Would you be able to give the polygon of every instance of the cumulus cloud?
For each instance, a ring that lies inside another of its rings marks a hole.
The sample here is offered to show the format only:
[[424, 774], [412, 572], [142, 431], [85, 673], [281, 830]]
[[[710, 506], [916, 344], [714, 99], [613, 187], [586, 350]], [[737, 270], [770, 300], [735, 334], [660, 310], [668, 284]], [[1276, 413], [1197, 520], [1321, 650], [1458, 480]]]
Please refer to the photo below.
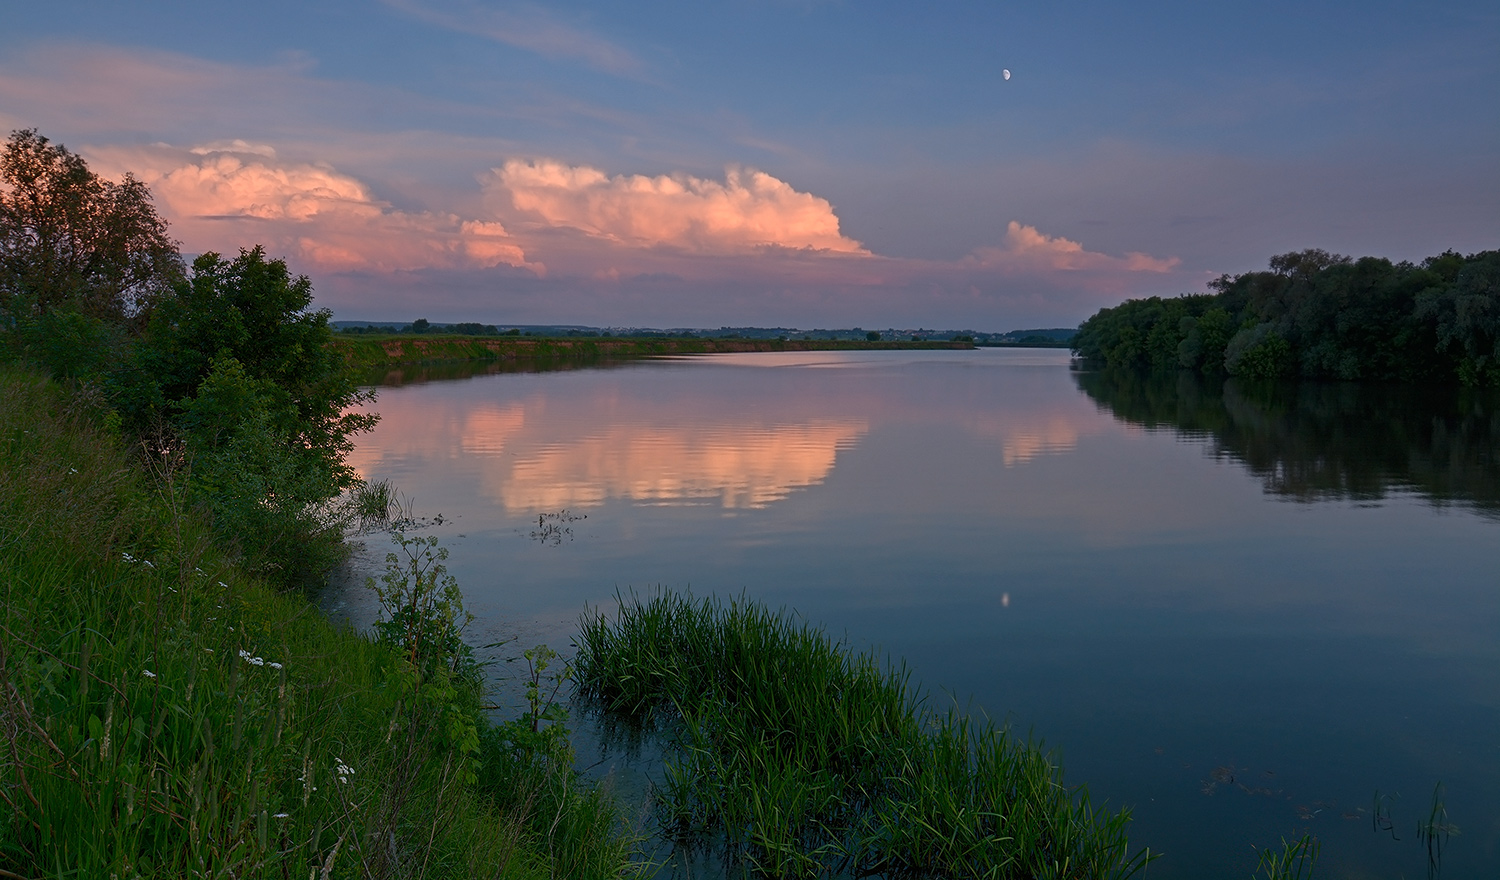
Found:
[[161, 147], [142, 153], [109, 156], [107, 163], [136, 174], [151, 187], [165, 215], [190, 251], [229, 251], [253, 243], [264, 243], [279, 253], [325, 270], [401, 271], [428, 268], [488, 268], [503, 265], [543, 271], [543, 266], [528, 262], [522, 248], [498, 221], [465, 219], [448, 213], [402, 211], [375, 197], [365, 183], [328, 165], [277, 161], [274, 148], [231, 140], [183, 150]]
[[598, 238], [635, 246], [664, 246], [694, 253], [741, 253], [770, 248], [868, 254], [861, 244], [839, 232], [839, 220], [828, 200], [801, 191], [771, 175], [751, 169], [727, 168], [723, 182], [686, 175], [609, 175], [595, 168], [549, 160], [515, 160], [494, 169], [487, 183], [492, 196], [509, 201], [509, 206], [546, 226], [574, 229]]
[[1011, 221], [1008, 225], [1003, 246], [996, 248], [980, 248], [970, 257], [971, 261], [985, 267], [1043, 274], [1054, 272], [1132, 272], [1169, 273], [1180, 264], [1180, 259], [1173, 257], [1164, 259], [1137, 252], [1130, 252], [1121, 257], [1086, 250], [1080, 242], [1044, 234], [1034, 227]]

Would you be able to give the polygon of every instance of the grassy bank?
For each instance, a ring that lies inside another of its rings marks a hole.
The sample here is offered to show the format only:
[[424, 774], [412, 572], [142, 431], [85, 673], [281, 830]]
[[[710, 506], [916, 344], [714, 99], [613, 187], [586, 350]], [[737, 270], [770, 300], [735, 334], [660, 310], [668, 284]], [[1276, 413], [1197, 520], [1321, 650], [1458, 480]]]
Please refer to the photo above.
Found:
[[671, 355], [742, 352], [925, 349], [973, 349], [973, 343], [940, 341], [918, 342], [828, 340], [782, 340], [651, 338], [530, 338], [426, 334], [418, 336], [392, 334], [388, 336], [338, 336], [331, 343], [355, 369], [365, 371], [401, 364], [470, 360], [569, 361], [609, 360]]
[[1129, 812], [1094, 809], [1083, 787], [1066, 788], [1060, 770], [1041, 749], [989, 721], [933, 712], [902, 670], [836, 643], [814, 627], [746, 601], [724, 603], [665, 592], [649, 600], [624, 599], [613, 622], [598, 615], [585, 620], [576, 665], [581, 692], [609, 716], [627, 724], [665, 730], [674, 743], [658, 795], [658, 818], [666, 834], [685, 845], [725, 845], [731, 857], [769, 876], [818, 876], [833, 872], [855, 876], [966, 878], [1125, 878], [1141, 872], [1150, 853], [1129, 854], [1126, 836]]
[[0, 366], [0, 845], [0, 877], [611, 877], [630, 873], [630, 846], [606, 797], [577, 783], [564, 742], [534, 734], [532, 719], [498, 727], [485, 723], [476, 675], [430, 675], [390, 646], [330, 625], [304, 596], [278, 593], [238, 569], [212, 530], [185, 506], [169, 472], [151, 475], [125, 447], [104, 407], [16, 367]]

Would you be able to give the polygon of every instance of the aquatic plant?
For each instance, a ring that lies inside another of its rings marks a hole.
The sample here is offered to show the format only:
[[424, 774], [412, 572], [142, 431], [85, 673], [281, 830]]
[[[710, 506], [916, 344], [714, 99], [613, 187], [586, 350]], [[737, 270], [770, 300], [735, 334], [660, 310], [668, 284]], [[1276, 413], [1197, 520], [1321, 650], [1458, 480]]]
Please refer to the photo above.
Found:
[[657, 731], [671, 743], [657, 793], [657, 820], [667, 837], [690, 848], [714, 840], [732, 861], [765, 876], [786, 877], [877, 873], [892, 877], [1123, 878], [1137, 874], [1152, 857], [1148, 850], [1130, 855], [1126, 835], [1129, 812], [1095, 809], [1083, 787], [1066, 787], [1059, 767], [1041, 747], [984, 718], [932, 711], [905, 669], [832, 640], [821, 630], [785, 612], [776, 612], [742, 598], [726, 602], [663, 591], [648, 599], [620, 596], [614, 620], [594, 611], [583, 619], [575, 663], [580, 698], [608, 717]]
[[1260, 853], [1254, 880], [1311, 880], [1320, 845], [1319, 841], [1310, 835], [1305, 834], [1292, 842], [1283, 839], [1281, 849], [1265, 850]]
[[1444, 784], [1440, 781], [1435, 784], [1428, 818], [1424, 821], [1419, 821], [1417, 827], [1417, 839], [1426, 849], [1429, 880], [1440, 875], [1444, 848], [1450, 837], [1459, 833], [1457, 826], [1450, 822], [1443, 794]]

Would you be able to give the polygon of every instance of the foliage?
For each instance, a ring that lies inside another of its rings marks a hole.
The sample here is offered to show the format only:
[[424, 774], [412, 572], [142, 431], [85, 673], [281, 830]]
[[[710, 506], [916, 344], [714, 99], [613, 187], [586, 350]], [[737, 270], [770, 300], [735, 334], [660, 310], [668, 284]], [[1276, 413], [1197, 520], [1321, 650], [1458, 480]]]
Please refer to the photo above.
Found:
[[[479, 744], [466, 763], [451, 745], [451, 717], [401, 684], [408, 656], [325, 620], [303, 597], [276, 592], [233, 564], [210, 529], [142, 473], [93, 399], [69, 395], [31, 374], [0, 367], [0, 863], [11, 876], [146, 877], [604, 877], [633, 875], [630, 839], [618, 834], [618, 814], [603, 793], [526, 762], [503, 766]], [[482, 721], [477, 690], [455, 680], [452, 702], [472, 707], [469, 717], [481, 740], [495, 735]]]
[[139, 326], [182, 274], [182, 261], [162, 219], [154, 210], [147, 187], [128, 173], [120, 183], [108, 181], [91, 172], [82, 158], [29, 129], [13, 132], [0, 155], [0, 314], [10, 322], [21, 322], [68, 310], [115, 324]]
[[669, 837], [690, 848], [717, 839], [729, 856], [768, 876], [869, 875], [896, 877], [1090, 878], [1129, 877], [1142, 870], [1150, 854], [1127, 855], [1128, 812], [1095, 811], [1084, 790], [1064, 787], [1059, 769], [1040, 748], [985, 720], [933, 713], [909, 686], [907, 672], [835, 643], [816, 628], [746, 601], [723, 603], [664, 592], [649, 600], [621, 597], [615, 621], [593, 614], [583, 621], [576, 663], [580, 695], [614, 720], [667, 733], [672, 747], [658, 795], [658, 820]]
[[372, 396], [358, 390], [351, 370], [329, 343], [328, 311], [310, 311], [311, 287], [306, 277], [292, 277], [282, 260], [268, 260], [258, 246], [230, 261], [210, 252], [195, 260], [190, 274], [158, 306], [124, 369], [110, 377], [115, 400], [130, 427], [139, 432], [163, 431], [182, 443], [189, 466], [188, 497], [211, 511], [223, 537], [237, 543], [258, 571], [288, 584], [313, 584], [340, 556], [346, 513], [333, 502], [358, 481], [345, 459], [355, 433], [371, 428], [377, 416], [352, 409]]
[[1500, 386], [1500, 250], [1462, 256], [1450, 251], [1414, 265], [1370, 257], [1356, 260], [1315, 249], [1272, 257], [1269, 270], [1221, 278], [1210, 284], [1213, 294], [1133, 300], [1097, 313], [1082, 324], [1072, 346], [1083, 357], [1115, 367], [1160, 370], [1185, 368], [1209, 375], [1225, 373], [1250, 378], [1301, 377], [1345, 380], [1428, 381], [1476, 386]]
[[474, 618], [464, 607], [456, 580], [448, 574], [444, 562], [448, 555], [433, 536], [409, 537], [395, 530], [390, 537], [401, 553], [391, 552], [386, 555], [386, 568], [380, 579], [368, 578], [365, 585], [376, 594], [383, 615], [375, 627], [381, 641], [398, 647], [421, 677], [430, 678], [443, 672], [477, 681], [478, 669], [471, 650], [463, 639], [463, 631]]

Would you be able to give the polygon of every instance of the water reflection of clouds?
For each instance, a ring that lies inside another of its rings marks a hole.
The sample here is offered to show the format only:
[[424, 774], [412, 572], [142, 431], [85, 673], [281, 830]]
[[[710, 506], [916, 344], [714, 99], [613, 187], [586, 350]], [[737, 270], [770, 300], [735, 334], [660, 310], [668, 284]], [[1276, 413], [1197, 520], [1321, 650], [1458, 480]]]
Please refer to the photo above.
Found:
[[786, 497], [793, 491], [822, 483], [833, 469], [838, 452], [855, 444], [869, 429], [864, 421], [848, 420], [793, 424], [724, 423], [666, 426], [622, 423], [611, 425], [595, 435], [520, 452], [512, 465], [485, 473], [485, 490], [512, 511], [547, 510], [600, 504], [611, 497], [652, 504], [717, 504], [725, 508], [760, 508]]
[[[801, 352], [772, 356], [729, 355], [713, 359], [722, 369], [690, 373], [676, 369], [601, 374], [596, 382], [561, 378], [544, 392], [514, 380], [386, 391], [377, 405], [384, 417], [373, 438], [361, 443], [350, 460], [363, 476], [392, 476], [404, 492], [421, 487], [401, 485], [409, 473], [440, 474], [471, 486], [479, 497], [513, 515], [601, 505], [612, 499], [653, 506], [712, 506], [727, 510], [762, 508], [828, 480], [840, 455], [880, 428], [954, 426], [978, 440], [991, 456], [959, 467], [969, 474], [930, 475], [940, 485], [950, 478], [970, 482], [988, 469], [1007, 470], [1075, 451], [1080, 440], [1112, 424], [1074, 395], [1056, 396], [1056, 376], [1024, 369], [1025, 382], [1009, 382], [1004, 395], [993, 394], [999, 370], [968, 369], [959, 352], [916, 352], [946, 369], [947, 382], [917, 381], [901, 356], [876, 360], [871, 353]], [[912, 501], [935, 487], [904, 464], [883, 462], [881, 483]], [[828, 365], [869, 368], [840, 370], [840, 378], [810, 380], [806, 369]], [[741, 363], [791, 369], [739, 370]]]
[[802, 489], [822, 483], [833, 470], [839, 452], [855, 445], [869, 430], [868, 420], [852, 417], [770, 419], [735, 413], [716, 413], [693, 407], [667, 410], [640, 400], [618, 407], [599, 399], [582, 408], [573, 403], [554, 406], [545, 394], [506, 404], [484, 403], [470, 406], [413, 394], [391, 395], [380, 402], [383, 418], [373, 442], [361, 443], [349, 459], [361, 476], [382, 476], [400, 461], [462, 461], [482, 494], [514, 514], [592, 506], [617, 498], [650, 505], [713, 505], [728, 509], [760, 508]]
[[1106, 426], [1094, 414], [1059, 406], [1043, 410], [1037, 409], [972, 413], [964, 420], [965, 427], [975, 434], [998, 444], [1002, 463], [1007, 468], [1027, 464], [1041, 457], [1071, 453], [1076, 450], [1080, 438], [1103, 430]]

